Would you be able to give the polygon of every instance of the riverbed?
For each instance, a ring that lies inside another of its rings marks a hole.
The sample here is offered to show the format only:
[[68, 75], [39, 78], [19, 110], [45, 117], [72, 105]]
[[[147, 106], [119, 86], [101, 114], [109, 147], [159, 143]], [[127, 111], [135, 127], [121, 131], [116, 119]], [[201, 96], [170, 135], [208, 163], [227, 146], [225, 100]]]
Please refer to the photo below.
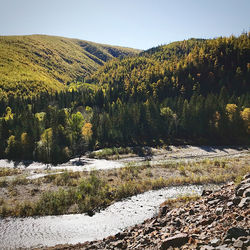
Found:
[[175, 198], [182, 195], [201, 195], [203, 188], [218, 189], [218, 186], [185, 185], [187, 186], [171, 187], [158, 190], [146, 192], [132, 197], [116, 203], [90, 217], [84, 214], [74, 214], [58, 216], [29, 217], [25, 218], [8, 218], [0, 220], [0, 249], [30, 248], [46, 246], [53, 246], [59, 244], [71, 244], [82, 243], [86, 241], [97, 240], [118, 233], [126, 228], [142, 222], [146, 219], [151, 218], [158, 212], [159, 205], [166, 200], [170, 198]]

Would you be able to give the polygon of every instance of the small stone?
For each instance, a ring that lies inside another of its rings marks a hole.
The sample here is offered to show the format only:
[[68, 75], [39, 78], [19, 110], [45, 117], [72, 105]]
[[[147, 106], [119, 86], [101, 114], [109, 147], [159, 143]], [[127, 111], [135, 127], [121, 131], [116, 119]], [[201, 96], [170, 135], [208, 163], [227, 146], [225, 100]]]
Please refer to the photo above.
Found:
[[121, 240], [126, 236], [125, 233], [122, 233], [120, 232], [115, 235], [115, 237], [119, 240]]
[[220, 207], [215, 209], [217, 210], [215, 211], [216, 215], [220, 215], [223, 211], [223, 209], [224, 208]]
[[250, 245], [250, 237], [245, 241], [243, 243], [243, 247], [249, 247]]
[[250, 197], [250, 188], [249, 188], [245, 190], [243, 194], [243, 197]]
[[161, 207], [159, 212], [159, 216], [162, 217], [165, 215], [167, 215], [165, 214], [169, 211], [169, 207], [168, 206], [164, 206], [162, 207]]
[[244, 191], [248, 189], [249, 187], [250, 189], [250, 184], [249, 183], [245, 184], [241, 185], [243, 184], [239, 184], [238, 188], [237, 186], [236, 189], [236, 196], [243, 196]]
[[170, 237], [166, 239], [162, 242], [161, 247], [160, 249], [164, 250], [169, 248], [170, 247], [180, 247], [188, 242], [189, 239], [187, 234], [179, 233], [181, 234], [178, 234], [172, 237]]
[[203, 226], [208, 225], [209, 225], [215, 220], [212, 218], [208, 219], [206, 219], [202, 220], [200, 224]]
[[175, 225], [176, 227], [180, 227], [182, 223], [181, 222], [179, 219], [177, 221], [176, 219]]
[[250, 197], [246, 197], [242, 199], [241, 199], [240, 203], [238, 205], [239, 208], [242, 208], [247, 206], [250, 202]]
[[233, 203], [234, 205], [238, 205], [240, 203], [241, 199], [240, 197], [236, 196], [237, 197], [233, 198]]
[[220, 200], [221, 199], [216, 199], [214, 200], [208, 201], [208, 204], [211, 205], [217, 204]]
[[231, 244], [232, 242], [232, 240], [228, 238], [227, 238], [222, 242], [226, 244]]
[[123, 245], [124, 242], [121, 240], [119, 240], [111, 244], [115, 247], [120, 248], [124, 247], [124, 243]]
[[217, 247], [214, 249], [223, 250], [229, 250], [233, 248], [229, 248], [228, 245], [221, 245]]
[[229, 208], [235, 203], [232, 202], [228, 202], [227, 205]]
[[203, 190], [201, 196], [206, 196], [211, 194], [213, 192], [210, 190]]
[[210, 243], [213, 247], [214, 245], [214, 247], [219, 245], [220, 241], [218, 238], [213, 239]]
[[155, 229], [154, 228], [149, 226], [150, 227], [146, 227], [144, 231], [145, 234], [148, 234], [154, 231]]
[[243, 246], [243, 242], [240, 240], [236, 240], [233, 245], [234, 247], [238, 248], [242, 248]]
[[248, 238], [243, 236], [241, 237], [238, 238], [238, 239], [244, 242], [248, 240]]
[[211, 246], [207, 245], [204, 245], [200, 247], [200, 250], [210, 250], [215, 249]]
[[238, 221], [242, 221], [244, 218], [244, 217], [240, 215], [236, 217], [237, 222]]
[[195, 213], [193, 209], [190, 209], [189, 211], [189, 215], [194, 215]]

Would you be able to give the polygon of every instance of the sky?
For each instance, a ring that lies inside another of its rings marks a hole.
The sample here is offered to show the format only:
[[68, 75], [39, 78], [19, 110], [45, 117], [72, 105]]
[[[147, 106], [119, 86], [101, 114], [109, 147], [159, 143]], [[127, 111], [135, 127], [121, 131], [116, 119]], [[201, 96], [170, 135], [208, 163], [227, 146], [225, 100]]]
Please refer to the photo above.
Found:
[[243, 32], [250, 32], [250, 0], [0, 0], [0, 35], [18, 35], [41, 34], [53, 35], [74, 38], [107, 44], [117, 45], [141, 49], [146, 49], [163, 44], [191, 38], [213, 38], [221, 36], [239, 35]]

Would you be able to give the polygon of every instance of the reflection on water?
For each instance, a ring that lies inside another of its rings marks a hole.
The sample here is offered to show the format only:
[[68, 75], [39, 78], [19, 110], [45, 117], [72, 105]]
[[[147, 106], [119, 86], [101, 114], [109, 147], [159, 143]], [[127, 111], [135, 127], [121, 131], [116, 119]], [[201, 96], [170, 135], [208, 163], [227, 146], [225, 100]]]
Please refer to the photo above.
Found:
[[143, 222], [145, 219], [153, 217], [155, 215], [160, 204], [169, 198], [173, 198], [179, 195], [190, 194], [196, 194], [200, 195], [204, 187], [202, 186], [188, 185], [190, 186], [172, 187], [154, 191], [150, 191], [113, 204], [106, 209], [90, 217], [84, 214], [56, 216], [52, 216], [21, 218], [9, 218], [0, 220], [0, 249], [12, 249], [20, 247], [28, 248], [42, 246], [52, 246], [58, 244], [63, 244], [67, 243], [72, 244], [99, 239], [112, 235], [130, 226]]

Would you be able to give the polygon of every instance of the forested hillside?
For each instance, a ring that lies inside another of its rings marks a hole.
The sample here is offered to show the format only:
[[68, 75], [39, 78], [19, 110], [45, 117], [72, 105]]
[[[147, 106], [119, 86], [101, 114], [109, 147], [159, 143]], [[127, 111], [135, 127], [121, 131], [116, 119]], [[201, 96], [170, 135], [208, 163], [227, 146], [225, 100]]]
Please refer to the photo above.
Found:
[[120, 57], [134, 55], [140, 51], [132, 49], [99, 44], [82, 40], [59, 37], [40, 35], [32, 35], [30, 36], [0, 36], [0, 96], [7, 95], [25, 96], [34, 95], [43, 92], [53, 92], [64, 89], [66, 84], [73, 81], [80, 80], [91, 74], [107, 61], [115, 57]]
[[162, 46], [148, 50], [135, 57], [110, 60], [93, 75], [85, 78], [86, 83], [98, 85], [99, 89], [80, 87], [76, 90], [64, 91], [55, 94], [45, 93], [33, 98], [9, 98], [0, 100], [0, 142], [0, 157], [6, 157], [10, 159], [32, 159], [47, 162], [59, 163], [87, 151], [103, 147], [147, 145], [190, 144], [236, 145], [249, 145], [250, 139], [250, 34], [245, 33], [238, 37], [219, 38], [210, 40], [194, 39]]
[[223, 86], [231, 94], [239, 95], [250, 90], [250, 41], [249, 34], [243, 34], [237, 38], [233, 36], [227, 38], [223, 37], [209, 40], [193, 39], [162, 46], [151, 49], [142, 53], [141, 56], [133, 58], [126, 58], [122, 60], [113, 60], [109, 62], [91, 77], [94, 82], [114, 88], [121, 96], [125, 100], [131, 98], [135, 100], [146, 100], [151, 97], [158, 101], [162, 101], [167, 97], [180, 95], [186, 98], [190, 98], [193, 93], [205, 95], [209, 93], [219, 93]]

